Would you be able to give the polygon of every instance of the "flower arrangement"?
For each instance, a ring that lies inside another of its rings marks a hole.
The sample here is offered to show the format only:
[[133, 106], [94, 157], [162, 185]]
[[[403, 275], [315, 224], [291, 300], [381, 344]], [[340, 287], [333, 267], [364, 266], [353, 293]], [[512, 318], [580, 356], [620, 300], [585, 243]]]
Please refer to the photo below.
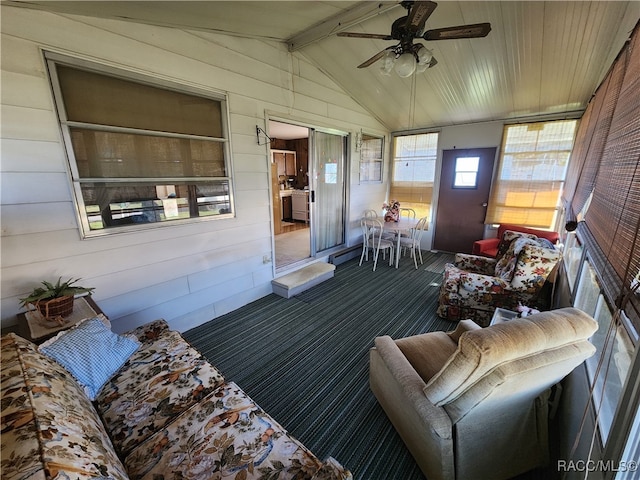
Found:
[[396, 200], [390, 200], [392, 201], [383, 203], [383, 209], [385, 209], [385, 213], [384, 218], [385, 221], [393, 221], [397, 222], [399, 219], [399, 213], [400, 203]]

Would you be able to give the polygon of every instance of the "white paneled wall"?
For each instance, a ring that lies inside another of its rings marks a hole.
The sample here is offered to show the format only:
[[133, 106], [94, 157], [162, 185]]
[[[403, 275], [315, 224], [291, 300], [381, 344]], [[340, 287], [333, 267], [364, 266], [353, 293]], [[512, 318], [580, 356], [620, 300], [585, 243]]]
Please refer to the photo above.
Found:
[[[362, 130], [386, 136], [386, 129], [329, 78], [297, 54], [288, 54], [285, 44], [77, 16], [55, 14], [2, 5], [1, 188], [1, 310], [3, 327], [15, 324], [19, 298], [43, 279], [80, 276], [84, 285], [96, 287], [94, 297], [112, 321], [114, 330], [123, 331], [162, 316], [175, 328], [183, 331], [270, 293], [274, 271], [272, 263], [263, 264], [263, 257], [273, 258], [267, 146], [256, 144], [255, 125], [266, 128], [265, 115], [277, 115], [320, 127], [329, 127], [352, 133]], [[181, 83], [228, 94], [232, 159], [236, 204], [236, 218], [159, 228], [138, 233], [121, 234], [82, 240], [77, 224], [63, 147], [41, 50], [49, 50]], [[352, 151], [349, 217], [357, 219], [364, 208], [377, 208], [385, 193], [382, 185], [358, 185], [358, 155]], [[355, 242], [357, 230], [348, 232], [347, 238]]]

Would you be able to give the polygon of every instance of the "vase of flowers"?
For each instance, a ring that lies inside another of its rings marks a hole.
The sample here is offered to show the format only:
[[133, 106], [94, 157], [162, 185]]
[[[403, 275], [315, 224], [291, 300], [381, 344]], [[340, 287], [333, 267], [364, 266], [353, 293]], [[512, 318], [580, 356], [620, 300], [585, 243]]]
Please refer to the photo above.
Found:
[[388, 203], [383, 203], [383, 208], [385, 211], [384, 218], [385, 222], [393, 221], [398, 223], [399, 219], [399, 213], [400, 203], [396, 200], [392, 200]]

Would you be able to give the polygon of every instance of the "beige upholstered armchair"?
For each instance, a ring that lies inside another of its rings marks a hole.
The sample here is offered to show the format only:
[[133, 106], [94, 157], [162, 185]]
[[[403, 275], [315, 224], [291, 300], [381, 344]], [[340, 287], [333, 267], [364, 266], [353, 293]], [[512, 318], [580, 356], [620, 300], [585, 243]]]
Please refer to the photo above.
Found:
[[561, 259], [561, 252], [546, 240], [535, 236], [507, 230], [503, 236], [497, 259], [465, 254], [456, 254], [454, 264], [446, 264], [439, 297], [438, 316], [454, 321], [470, 318], [483, 327], [488, 325], [495, 310], [499, 307], [513, 310], [520, 304], [533, 306], [547, 278]]
[[567, 308], [515, 319], [483, 329], [470, 320], [461, 321], [454, 332], [435, 332], [394, 340], [387, 336], [375, 338], [375, 346], [370, 352], [370, 386], [377, 399], [426, 476], [430, 480], [494, 480], [507, 479], [548, 463], [548, 401], [552, 387], [596, 351], [588, 339], [596, 330], [597, 324], [590, 316], [574, 308]]

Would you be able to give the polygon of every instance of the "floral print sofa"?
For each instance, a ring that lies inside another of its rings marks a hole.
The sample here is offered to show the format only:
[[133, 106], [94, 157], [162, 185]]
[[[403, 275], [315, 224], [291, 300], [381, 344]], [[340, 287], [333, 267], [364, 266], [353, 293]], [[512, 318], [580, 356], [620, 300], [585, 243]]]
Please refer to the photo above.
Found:
[[2, 478], [6, 480], [21, 479], [191, 479], [195, 480], [218, 479], [294, 479], [335, 480], [352, 478], [350, 472], [344, 469], [332, 457], [322, 462], [257, 405], [235, 384], [224, 379], [221, 373], [161, 319], [132, 331], [140, 346], [99, 391], [92, 403], [79, 382], [57, 362], [39, 351], [37, 346], [12, 333], [3, 336], [1, 345], [2, 435], [0, 439]]
[[446, 264], [439, 295], [439, 304], [437, 312], [440, 317], [453, 321], [471, 319], [481, 326], [488, 326], [497, 307], [514, 310], [520, 305], [530, 305], [536, 300], [546, 280], [561, 258], [561, 252], [557, 250], [545, 239], [539, 239], [533, 235], [506, 230], [496, 259], [468, 254], [456, 254], [454, 264]]

